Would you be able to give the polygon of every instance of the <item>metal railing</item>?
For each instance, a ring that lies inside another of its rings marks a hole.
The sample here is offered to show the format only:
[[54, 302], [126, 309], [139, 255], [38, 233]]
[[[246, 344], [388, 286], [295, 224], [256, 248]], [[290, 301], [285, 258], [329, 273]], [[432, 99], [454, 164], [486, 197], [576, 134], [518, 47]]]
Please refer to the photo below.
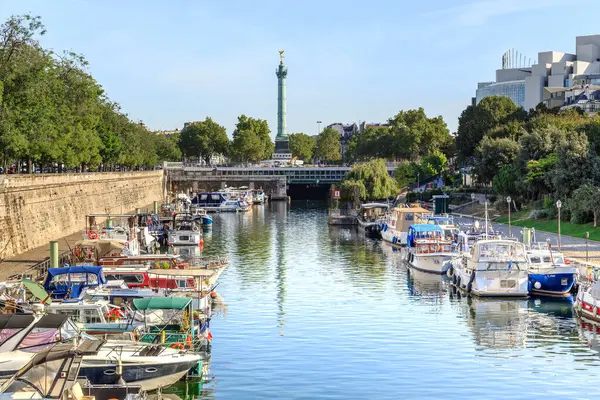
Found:
[[[50, 267], [50, 259], [49, 257], [35, 264], [30, 266], [22, 273], [9, 276], [9, 280], [16, 279], [27, 278], [38, 281], [43, 279], [46, 275], [47, 272]], [[60, 254], [59, 255], [58, 265], [60, 266], [64, 264], [71, 264], [73, 255], [71, 249]]]

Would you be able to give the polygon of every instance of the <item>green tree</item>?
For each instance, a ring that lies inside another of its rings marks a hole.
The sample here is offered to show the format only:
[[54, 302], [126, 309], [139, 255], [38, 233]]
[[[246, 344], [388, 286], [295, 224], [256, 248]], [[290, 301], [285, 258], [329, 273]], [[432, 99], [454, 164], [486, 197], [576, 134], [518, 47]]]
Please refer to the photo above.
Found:
[[239, 161], [244, 161], [257, 162], [266, 159], [270, 159], [274, 150], [274, 144], [271, 139], [270, 134], [270, 130], [265, 120], [251, 118], [244, 115], [238, 116], [238, 122], [233, 133], [232, 151], [235, 158]]
[[397, 194], [398, 188], [396, 181], [389, 175], [384, 159], [376, 159], [363, 164], [355, 164], [345, 176], [343, 181], [349, 180], [354, 181], [360, 181], [365, 186], [367, 198], [374, 199], [382, 199]]
[[207, 117], [204, 121], [193, 122], [183, 128], [180, 134], [180, 147], [183, 154], [189, 157], [198, 157], [203, 159], [207, 165], [210, 163], [211, 156], [218, 154], [227, 154], [229, 146], [229, 139], [226, 133], [226, 129], [212, 120], [213, 119]]
[[179, 147], [180, 137], [179, 139], [178, 134], [171, 136], [164, 135], [158, 134], [160, 135], [156, 135], [155, 142], [155, 147], [156, 153], [158, 160], [167, 161], [181, 161], [182, 153]]
[[593, 226], [597, 228], [598, 218], [600, 214], [600, 201], [597, 200], [600, 198], [600, 187], [587, 183], [581, 186], [573, 192], [573, 200], [571, 203], [572, 212], [587, 213], [591, 213], [593, 216]]
[[532, 198], [536, 199], [552, 192], [551, 174], [557, 162], [558, 158], [555, 153], [552, 153], [547, 156], [543, 157], [538, 160], [532, 160], [527, 163], [525, 176], [523, 182], [532, 194]]
[[396, 159], [405, 159], [413, 161], [423, 156], [427, 156], [439, 151], [442, 147], [446, 146], [451, 139], [448, 129], [441, 116], [432, 118], [428, 118], [422, 107], [416, 110], [401, 111], [395, 116], [389, 120], [390, 127], [389, 129], [393, 138], [392, 143], [393, 153]]
[[358, 208], [360, 204], [360, 200], [366, 200], [368, 195], [366, 188], [363, 181], [359, 180], [351, 179], [345, 179], [341, 184], [341, 194], [343, 199], [349, 201], [353, 201], [353, 208]]
[[329, 127], [324, 129], [317, 137], [315, 151], [315, 158], [327, 162], [335, 162], [341, 160], [341, 156], [340, 133]]
[[[509, 98], [502, 96], [490, 96], [485, 98], [477, 105], [467, 107], [461, 114], [457, 131], [456, 140], [456, 147], [459, 160], [462, 164], [472, 164], [473, 157], [475, 157], [477, 148], [482, 139], [491, 129], [508, 123], [511, 121], [524, 121], [527, 115], [522, 109], [517, 107]], [[514, 132], [514, 128], [510, 128], [507, 132]], [[495, 132], [501, 136], [506, 134]]]
[[423, 169], [431, 171], [433, 173], [430, 175], [436, 175], [441, 173], [448, 168], [448, 161], [446, 157], [442, 152], [436, 151], [430, 155], [423, 158], [422, 165]]
[[566, 197], [572, 193], [582, 184], [593, 180], [594, 171], [592, 167], [594, 157], [590, 157], [589, 150], [589, 143], [587, 137], [584, 133], [571, 131], [562, 137], [556, 144], [555, 151], [557, 158], [555, 165], [549, 174], [554, 192], [560, 197]]
[[503, 196], [510, 195], [516, 197], [520, 195], [518, 188], [520, 184], [520, 176], [518, 170], [513, 163], [502, 167], [494, 177], [492, 182], [492, 186], [495, 191], [499, 194]]
[[408, 186], [413, 183], [417, 182], [417, 174], [419, 171], [419, 166], [415, 163], [406, 161], [399, 164], [396, 168], [394, 173], [394, 177], [398, 184], [399, 188], [403, 188]]
[[289, 147], [291, 152], [293, 156], [298, 158], [307, 162], [311, 162], [316, 144], [316, 140], [312, 137], [306, 134], [302, 133], [289, 134]]
[[477, 161], [475, 167], [475, 173], [480, 182], [485, 183], [491, 182], [496, 173], [504, 166], [511, 164], [516, 158], [520, 150], [519, 144], [513, 140], [505, 138], [499, 139], [492, 139], [488, 137], [484, 137], [477, 149]]

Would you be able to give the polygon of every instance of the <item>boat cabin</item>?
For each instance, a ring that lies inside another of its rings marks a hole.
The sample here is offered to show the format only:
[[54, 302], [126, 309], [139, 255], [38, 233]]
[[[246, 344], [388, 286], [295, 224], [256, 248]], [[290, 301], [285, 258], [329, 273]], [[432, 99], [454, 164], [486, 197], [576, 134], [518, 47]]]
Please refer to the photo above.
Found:
[[432, 212], [425, 209], [417, 205], [411, 205], [407, 207], [397, 207], [392, 210], [392, 214], [390, 224], [390, 226], [398, 232], [407, 232], [409, 227], [414, 224], [418, 224], [420, 219], [424, 217], [429, 215], [433, 215]]
[[410, 226], [408, 230], [407, 243], [407, 247], [412, 248], [416, 254], [441, 253], [448, 253], [452, 252], [452, 242], [444, 238], [444, 231], [440, 225], [424, 224], [416, 224]]
[[363, 223], [374, 223], [381, 219], [385, 214], [389, 208], [389, 205], [385, 203], [366, 203], [362, 204], [359, 210], [358, 216]]
[[76, 303], [69, 302], [53, 303], [47, 306], [48, 313], [57, 314], [68, 316], [71, 320], [73, 322], [81, 327], [87, 324], [100, 323], [106, 323], [109, 315], [111, 315], [116, 307], [111, 307], [109, 302], [106, 300], [86, 300]]
[[468, 254], [470, 269], [490, 271], [495, 270], [506, 270], [515, 267], [523, 270], [528, 268], [528, 262], [526, 254], [526, 248], [522, 243], [511, 240], [503, 240], [493, 239], [491, 240], [479, 240], [472, 246]]
[[192, 201], [192, 205], [196, 205], [200, 207], [218, 207], [227, 200], [228, 196], [222, 192], [200, 192]]
[[98, 266], [68, 266], [60, 268], [49, 268], [43, 285], [46, 292], [51, 293], [51, 298], [55, 300], [70, 301], [77, 301], [83, 298], [87, 288], [96, 287], [107, 283], [103, 273], [102, 267]]

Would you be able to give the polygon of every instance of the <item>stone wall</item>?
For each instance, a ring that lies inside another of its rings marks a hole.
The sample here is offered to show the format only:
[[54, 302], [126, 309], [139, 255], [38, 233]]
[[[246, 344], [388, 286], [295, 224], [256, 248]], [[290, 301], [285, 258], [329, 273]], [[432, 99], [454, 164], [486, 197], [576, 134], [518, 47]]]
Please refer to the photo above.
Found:
[[74, 174], [18, 175], [6, 175], [0, 176], [0, 240], [0, 259], [13, 256], [84, 229], [86, 215], [92, 213], [126, 213], [138, 207], [143, 207], [163, 198], [163, 171], [149, 171], [147, 172], [129, 172]]

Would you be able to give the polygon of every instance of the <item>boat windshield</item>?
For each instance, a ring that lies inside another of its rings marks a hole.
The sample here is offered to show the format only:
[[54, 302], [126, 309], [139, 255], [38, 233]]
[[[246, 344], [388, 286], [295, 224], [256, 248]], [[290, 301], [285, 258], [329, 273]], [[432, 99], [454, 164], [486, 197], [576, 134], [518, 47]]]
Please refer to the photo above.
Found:
[[481, 243], [479, 246], [479, 257], [480, 261], [492, 260], [496, 261], [500, 260], [504, 260], [508, 261], [513, 260], [525, 260], [525, 253], [523, 247], [518, 245], [515, 243], [493, 242], [491, 243]]
[[63, 342], [72, 340], [78, 336], [79, 332], [76, 326], [68, 319], [60, 326], [40, 326], [42, 327], [35, 326], [23, 339], [16, 348], [22, 351], [34, 353], [53, 346], [59, 342]]

